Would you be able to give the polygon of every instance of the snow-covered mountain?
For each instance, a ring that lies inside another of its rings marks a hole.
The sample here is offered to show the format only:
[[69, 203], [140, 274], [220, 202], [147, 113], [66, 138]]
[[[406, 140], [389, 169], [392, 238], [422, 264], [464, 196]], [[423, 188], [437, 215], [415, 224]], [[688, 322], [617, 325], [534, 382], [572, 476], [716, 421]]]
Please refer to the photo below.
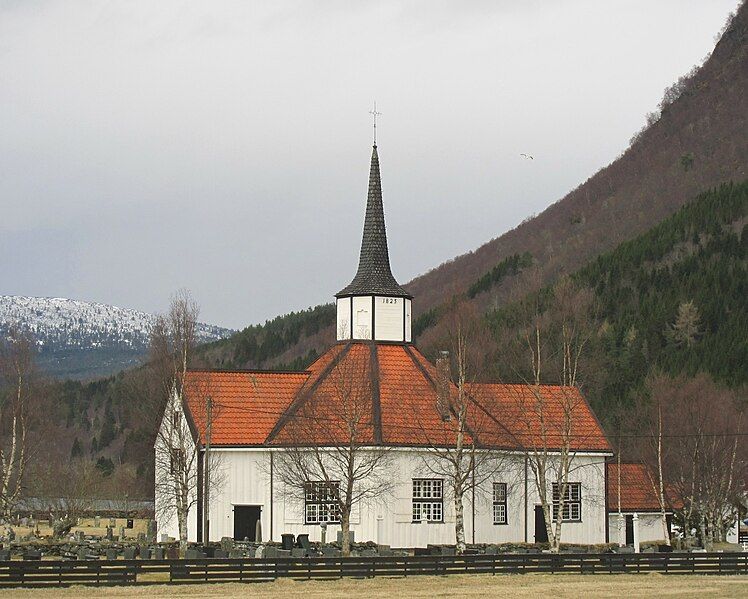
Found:
[[[114, 372], [137, 363], [147, 352], [150, 332], [156, 317], [151, 314], [99, 303], [59, 298], [48, 298], [17, 296], [0, 296], [0, 338], [6, 334], [9, 326], [16, 324], [33, 335], [40, 349], [40, 366], [51, 375], [82, 378]], [[199, 343], [208, 342], [229, 336], [234, 331], [206, 324], [199, 324], [197, 331]]]

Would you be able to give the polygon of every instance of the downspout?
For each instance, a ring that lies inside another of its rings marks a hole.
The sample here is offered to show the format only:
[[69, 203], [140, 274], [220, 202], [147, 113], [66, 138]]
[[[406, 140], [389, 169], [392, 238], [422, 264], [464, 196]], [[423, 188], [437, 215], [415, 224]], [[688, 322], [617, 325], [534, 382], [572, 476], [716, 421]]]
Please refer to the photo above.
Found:
[[271, 450], [270, 455], [270, 512], [269, 541], [273, 541], [273, 523], [274, 519], [273, 514], [274, 501], [273, 496], [273, 477], [274, 473], [273, 468], [273, 453]]
[[528, 459], [525, 455], [524, 462], [524, 542], [527, 543], [528, 541]]
[[609, 481], [608, 468], [608, 458], [604, 458], [603, 464], [604, 472], [604, 501], [605, 539], [605, 543], [608, 544], [609, 542], [609, 521], [608, 498]]
[[476, 514], [475, 497], [475, 464], [474, 453], [471, 457], [472, 465], [471, 464], [472, 472], [472, 479], [471, 500], [472, 522], [472, 544], [475, 545], [475, 518]]

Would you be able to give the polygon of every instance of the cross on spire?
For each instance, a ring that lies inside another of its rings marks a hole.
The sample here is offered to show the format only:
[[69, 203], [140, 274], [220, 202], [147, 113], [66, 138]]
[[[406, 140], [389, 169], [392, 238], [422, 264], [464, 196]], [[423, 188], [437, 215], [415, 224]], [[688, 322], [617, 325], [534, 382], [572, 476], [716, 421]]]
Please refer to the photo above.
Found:
[[376, 101], [374, 101], [374, 105], [373, 110], [368, 112], [373, 116], [373, 142], [375, 147], [376, 145], [376, 126], [377, 116], [381, 116], [382, 113], [378, 112], [377, 113], [376, 105]]

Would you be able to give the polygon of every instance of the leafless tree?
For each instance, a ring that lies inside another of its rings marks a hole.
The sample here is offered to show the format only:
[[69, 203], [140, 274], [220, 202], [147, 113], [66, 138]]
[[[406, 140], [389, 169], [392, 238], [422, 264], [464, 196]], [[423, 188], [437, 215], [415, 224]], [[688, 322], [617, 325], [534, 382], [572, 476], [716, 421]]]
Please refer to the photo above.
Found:
[[288, 416], [288, 420], [275, 439], [284, 447], [274, 454], [274, 468], [287, 496], [296, 500], [301, 496], [312, 496], [325, 501], [315, 519], [320, 522], [340, 522], [342, 533], [342, 555], [351, 555], [349, 534], [352, 510], [363, 503], [380, 499], [391, 492], [393, 484], [391, 450], [376, 444], [373, 435], [371, 381], [369, 363], [369, 346], [354, 343], [339, 350], [348, 353], [332, 369], [326, 379], [315, 392], [304, 397]]
[[[211, 410], [212, 403], [209, 377], [193, 376], [187, 372], [192, 363], [196, 340], [198, 307], [187, 291], [180, 291], [173, 297], [168, 314], [158, 318], [151, 335], [151, 366], [156, 384], [153, 389], [156, 399], [151, 406], [161, 404], [162, 408], [151, 412], [160, 415], [160, 424], [157, 431], [155, 445], [155, 489], [157, 500], [157, 517], [166, 520], [176, 517], [181, 551], [186, 550], [188, 513], [198, 503], [198, 494], [220, 486], [219, 474], [220, 468], [216, 457], [211, 454], [204, 462], [204, 472], [198, 474], [199, 456], [204, 447], [201, 432], [209, 430], [218, 416], [218, 410]], [[201, 490], [197, 484], [201, 475], [209, 482]]]
[[434, 428], [430, 414], [413, 413], [413, 421], [417, 423], [428, 446], [423, 461], [425, 468], [437, 477], [445, 479], [454, 504], [456, 552], [461, 555], [466, 548], [464, 505], [466, 495], [470, 495], [475, 504], [475, 495], [484, 492], [487, 482], [493, 479], [497, 472], [504, 470], [508, 460], [507, 454], [494, 450], [488, 441], [494, 437], [488, 430], [496, 428], [486, 411], [486, 402], [476, 397], [477, 372], [485, 357], [490, 351], [486, 336], [474, 312], [466, 304], [458, 303], [453, 306], [449, 315], [448, 342], [452, 352], [443, 352], [437, 362], [437, 405], [433, 407], [442, 424]]
[[679, 377], [674, 379], [659, 373], [647, 381], [647, 391], [636, 408], [642, 419], [637, 423], [637, 431], [644, 435], [639, 444], [640, 456], [652, 473], [650, 482], [658, 496], [663, 514], [667, 509], [678, 512], [683, 523], [684, 538], [688, 539], [692, 523], [696, 525], [705, 547], [725, 539], [725, 530], [735, 521], [735, 505], [744, 488], [746, 476], [746, 451], [740, 442], [745, 430], [744, 416], [733, 392], [718, 387], [703, 373], [693, 378]]
[[523, 306], [524, 314], [517, 315], [522, 323], [519, 346], [524, 348], [530, 365], [529, 372], [517, 369], [516, 374], [523, 384], [511, 387], [515, 396], [514, 416], [516, 420], [514, 427], [507, 423], [507, 430], [512, 432], [515, 442], [524, 454], [533, 477], [545, 520], [547, 534], [551, 550], [557, 552], [560, 548], [563, 517], [570, 492], [569, 475], [582, 465], [577, 459], [577, 449], [587, 442], [576, 423], [588, 408], [580, 390], [580, 365], [586, 349], [594, 333], [593, 305], [591, 293], [585, 289], [578, 289], [567, 277], [557, 284], [548, 300], [542, 293], [534, 294]]
[[30, 421], [33, 414], [35, 363], [35, 345], [30, 336], [17, 327], [11, 327], [7, 339], [0, 344], [0, 371], [5, 381], [5, 392], [0, 397], [0, 471], [0, 516], [9, 524], [13, 509], [21, 494], [25, 471], [29, 461], [30, 449], [28, 445]]

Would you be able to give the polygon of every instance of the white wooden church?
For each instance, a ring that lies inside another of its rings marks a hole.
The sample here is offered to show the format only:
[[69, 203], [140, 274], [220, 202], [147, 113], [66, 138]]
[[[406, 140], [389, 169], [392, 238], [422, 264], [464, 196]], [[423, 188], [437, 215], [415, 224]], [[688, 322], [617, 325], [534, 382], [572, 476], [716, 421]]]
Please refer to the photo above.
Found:
[[[377, 145], [372, 151], [365, 219], [358, 271], [350, 284], [337, 293], [337, 342], [303, 372], [191, 370], [182, 407], [196, 447], [203, 453], [206, 440], [205, 413], [188, 389], [209, 393], [216, 408], [210, 431], [210, 454], [221, 469], [219, 486], [210, 492], [209, 512], [205, 514], [201, 473], [188, 519], [188, 540], [201, 542], [207, 517], [211, 542], [226, 537], [256, 541], [280, 541], [281, 533], [308, 534], [311, 540], [320, 540], [324, 528], [328, 540], [335, 538], [340, 515], [331, 495], [340, 491], [333, 484], [319, 480], [300, 481], [293, 489], [278, 471], [280, 457], [298, 442], [293, 424], [303, 418], [320, 419], [334, 429], [333, 418], [343, 409], [335, 399], [343, 372], [352, 386], [364, 392], [359, 442], [375, 451], [388, 452], [387, 491], [355, 503], [350, 522], [356, 539], [405, 548], [455, 543], [455, 511], [447, 481], [426, 465], [429, 448], [453, 442], [443, 434], [444, 419], [439, 396], [439, 371], [411, 342], [412, 297], [393, 277], [389, 262]], [[502, 456], [502, 466], [464, 498], [465, 533], [467, 543], [533, 542], [546, 540], [545, 521], [531, 471], [517, 439], [526, 447], [540, 426], [520, 408], [530, 391], [521, 385], [483, 384], [473, 387], [475, 396], [502, 416], [501, 423], [482, 427], [481, 446]], [[579, 390], [549, 386], [542, 390], [550, 407], [562, 393], [576, 392], [580, 408], [574, 414], [573, 464], [562, 515], [563, 542], [592, 544], [618, 540], [608, 517], [608, 461], [613, 454], [605, 434]], [[158, 532], [179, 539], [176, 517], [159, 519]], [[552, 426], [563, 410], [549, 409], [545, 426]], [[164, 498], [156, 492], [157, 511]]]

